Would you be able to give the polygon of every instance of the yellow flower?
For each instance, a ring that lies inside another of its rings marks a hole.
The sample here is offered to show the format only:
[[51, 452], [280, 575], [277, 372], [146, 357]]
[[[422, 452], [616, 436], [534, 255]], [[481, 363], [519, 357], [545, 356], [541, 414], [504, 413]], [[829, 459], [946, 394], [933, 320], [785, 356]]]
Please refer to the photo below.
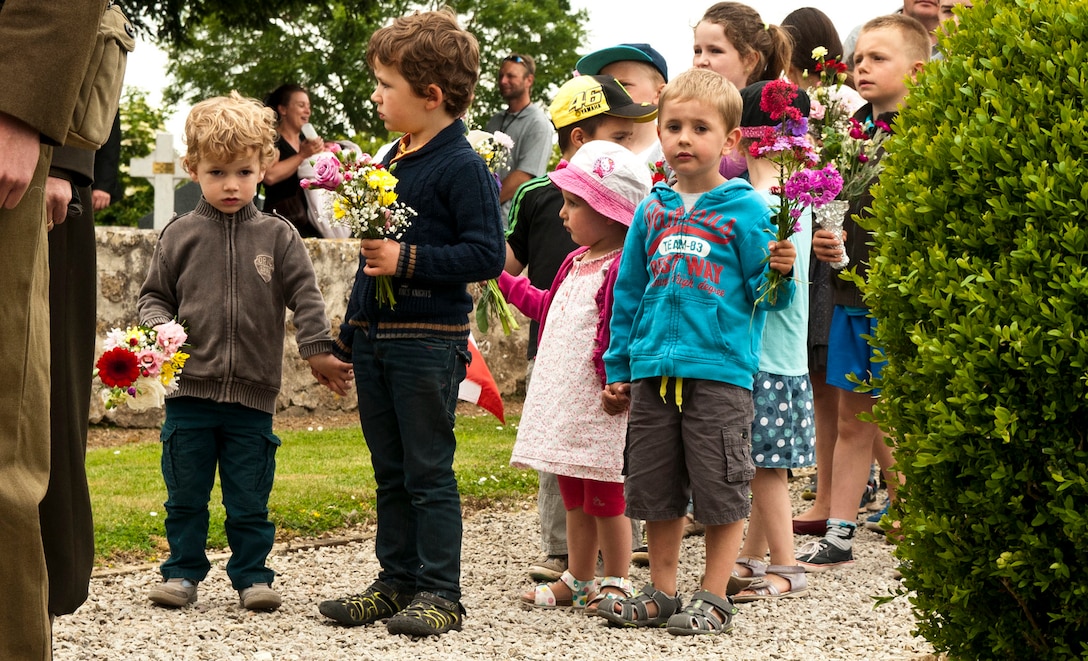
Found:
[[336, 198], [333, 202], [333, 208], [334, 218], [339, 220], [343, 218], [346, 214], [346, 213], [342, 206], [340, 198]]
[[395, 202], [397, 198], [397, 194], [391, 190], [385, 190], [380, 194], [379, 201], [380, 206], [387, 207], [391, 206]]
[[826, 48], [822, 46], [818, 46], [812, 50], [811, 56], [815, 61], [826, 56], [828, 52]]

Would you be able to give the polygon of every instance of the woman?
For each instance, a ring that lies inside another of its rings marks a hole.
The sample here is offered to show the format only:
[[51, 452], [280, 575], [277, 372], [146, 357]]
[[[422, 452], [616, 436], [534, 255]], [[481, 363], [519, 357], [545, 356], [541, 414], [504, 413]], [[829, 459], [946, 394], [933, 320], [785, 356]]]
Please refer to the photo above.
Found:
[[264, 178], [264, 210], [276, 212], [291, 221], [303, 237], [319, 237], [320, 235], [309, 219], [306, 200], [297, 174], [299, 166], [324, 149], [324, 141], [319, 137], [307, 140], [302, 135], [302, 127], [309, 122], [311, 111], [308, 93], [301, 85], [290, 83], [280, 86], [270, 94], [264, 103], [276, 112], [278, 138], [276, 142], [277, 158], [268, 169]]

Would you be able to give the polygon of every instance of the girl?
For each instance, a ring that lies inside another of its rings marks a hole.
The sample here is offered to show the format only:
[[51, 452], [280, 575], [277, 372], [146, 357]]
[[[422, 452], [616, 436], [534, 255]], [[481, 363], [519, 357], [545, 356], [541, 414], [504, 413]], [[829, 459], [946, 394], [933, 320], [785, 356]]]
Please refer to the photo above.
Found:
[[[644, 163], [626, 148], [603, 140], [584, 144], [564, 167], [564, 163], [548, 176], [562, 191], [564, 203], [559, 215], [575, 243], [583, 246], [567, 256], [548, 292], [532, 288], [526, 278], [502, 274], [498, 282], [506, 298], [526, 315], [540, 322], [539, 350], [510, 464], [556, 474], [567, 515], [568, 570], [552, 583], [540, 585], [520, 597], [525, 607], [550, 608], [569, 606], [595, 611], [602, 600], [632, 596], [628, 574], [632, 532], [626, 515], [621, 473], [627, 420], [626, 401], [600, 402], [604, 383], [603, 354], [608, 345], [612, 292], [623, 243], [636, 207], [651, 188], [650, 172]], [[603, 558], [605, 577], [598, 586], [594, 577], [599, 550]]]
[[[693, 67], [704, 68], [714, 71], [733, 84], [738, 91], [755, 82], [775, 79], [789, 68], [793, 44], [788, 34], [780, 26], [766, 24], [757, 11], [746, 5], [736, 2], [720, 2], [708, 8], [694, 30], [694, 46]], [[741, 175], [747, 168], [745, 156], [739, 149], [722, 158], [720, 171], [727, 179]]]

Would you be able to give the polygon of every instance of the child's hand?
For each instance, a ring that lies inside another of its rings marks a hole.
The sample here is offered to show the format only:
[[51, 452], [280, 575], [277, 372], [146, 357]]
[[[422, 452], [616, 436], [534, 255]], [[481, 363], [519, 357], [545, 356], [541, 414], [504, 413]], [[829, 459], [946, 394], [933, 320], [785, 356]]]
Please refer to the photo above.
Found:
[[338, 395], [345, 396], [354, 379], [352, 364], [341, 361], [329, 353], [320, 353], [307, 358], [312, 373], [319, 383], [327, 387]]
[[623, 382], [616, 382], [606, 385], [601, 394], [601, 401], [603, 410], [610, 415], [617, 415], [622, 413], [628, 409], [630, 405], [630, 384]]
[[844, 256], [844, 242], [846, 238], [846, 234], [845, 230], [841, 232], [841, 236], [823, 229], [819, 229], [813, 234], [812, 246], [814, 254], [820, 261], [833, 263], [837, 263], [841, 262]]
[[783, 275], [788, 275], [792, 270], [796, 257], [796, 250], [792, 243], [787, 240], [782, 241], [771, 241], [768, 245], [770, 252], [769, 264], [770, 268], [777, 271]]
[[395, 275], [402, 245], [397, 241], [385, 239], [364, 239], [361, 243], [361, 253], [365, 260], [364, 273], [371, 276], [378, 276], [382, 275], [389, 276]]

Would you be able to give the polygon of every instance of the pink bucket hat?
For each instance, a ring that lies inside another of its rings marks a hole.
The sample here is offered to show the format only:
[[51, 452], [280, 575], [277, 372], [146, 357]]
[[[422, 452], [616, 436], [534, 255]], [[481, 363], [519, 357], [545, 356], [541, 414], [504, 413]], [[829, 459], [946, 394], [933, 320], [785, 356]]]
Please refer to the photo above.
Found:
[[585, 143], [574, 155], [569, 162], [561, 161], [556, 169], [548, 175], [556, 186], [582, 198], [595, 210], [608, 218], [629, 227], [636, 208], [651, 188], [651, 174], [647, 164], [627, 148], [608, 141], [596, 140]]

